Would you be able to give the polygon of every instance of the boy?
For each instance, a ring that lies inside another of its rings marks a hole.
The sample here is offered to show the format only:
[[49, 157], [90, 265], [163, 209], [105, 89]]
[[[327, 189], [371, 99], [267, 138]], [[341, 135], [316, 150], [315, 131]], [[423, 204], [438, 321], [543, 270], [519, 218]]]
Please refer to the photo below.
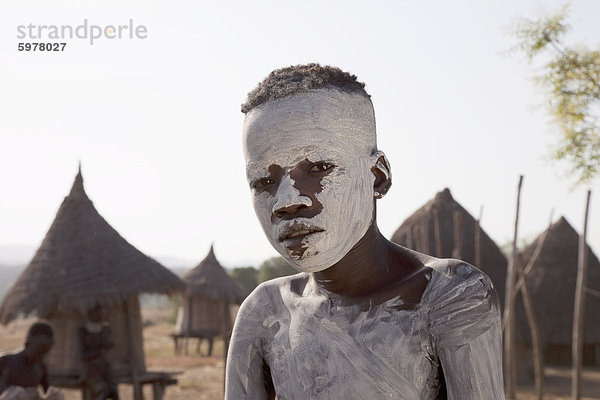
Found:
[[16, 354], [11, 354], [0, 357], [0, 399], [5, 400], [19, 399], [36, 400], [41, 399], [36, 388], [41, 385], [43, 389], [47, 394], [47, 399], [51, 399], [58, 400], [63, 398], [62, 393], [49, 388], [47, 369], [43, 359], [51, 349], [54, 343], [54, 337], [52, 328], [47, 323], [41, 322], [36, 322], [29, 329], [24, 349], [20, 352]]
[[248, 297], [239, 310], [228, 355], [225, 399], [318, 399], [495, 400], [504, 399], [502, 383], [500, 314], [497, 297], [487, 276], [475, 268], [459, 260], [439, 259], [412, 251], [392, 243], [382, 236], [376, 225], [376, 201], [384, 196], [391, 185], [391, 171], [385, 154], [377, 149], [374, 112], [370, 97], [355, 77], [336, 68], [311, 64], [285, 68], [272, 72], [250, 95], [241, 109], [246, 115], [243, 127], [243, 141], [248, 182], [252, 191], [255, 211], [270, 243], [300, 274], [263, 283]]

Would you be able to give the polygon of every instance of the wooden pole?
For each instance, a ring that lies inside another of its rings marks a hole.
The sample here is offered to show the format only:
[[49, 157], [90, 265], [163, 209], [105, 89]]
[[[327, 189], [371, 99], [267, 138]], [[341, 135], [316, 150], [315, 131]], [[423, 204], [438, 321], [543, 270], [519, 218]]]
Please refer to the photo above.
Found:
[[584, 216], [584, 224], [583, 231], [579, 239], [577, 274], [576, 288], [575, 293], [572, 345], [572, 400], [579, 400], [581, 395], [581, 376], [583, 349], [583, 343], [584, 331], [583, 333], [585, 310], [585, 291], [587, 280], [588, 259], [586, 242], [588, 219], [589, 205], [591, 193], [589, 189], [587, 192]]
[[[543, 400], [543, 383], [544, 379], [543, 364], [543, 356], [540, 335], [538, 326], [533, 307], [533, 304], [528, 289], [526, 275], [521, 265], [518, 261], [514, 264], [519, 275], [519, 279], [522, 283], [520, 289], [522, 296], [524, 308], [531, 336], [534, 367], [534, 373], [536, 396], [537, 400]], [[513, 290], [516, 292], [516, 288]]]
[[461, 259], [462, 257], [461, 251], [462, 247], [462, 217], [459, 210], [454, 210], [453, 215], [453, 223], [454, 227], [453, 231], [454, 241], [454, 248], [452, 257], [457, 259]]
[[[531, 271], [541, 253], [542, 249], [552, 225], [553, 215], [553, 209], [550, 214], [548, 227], [537, 241], [536, 247], [525, 268], [522, 268], [520, 262], [515, 264], [518, 268], [519, 277], [516, 284], [513, 289], [515, 293], [521, 291], [528, 324], [531, 336], [534, 367], [534, 373], [536, 396], [538, 400], [543, 400], [544, 368], [543, 352], [540, 333], [533, 307], [533, 303], [529, 294], [527, 284], [527, 277]], [[506, 308], [503, 317], [503, 322], [507, 321], [507, 312]]]
[[422, 239], [420, 233], [420, 228], [419, 224], [415, 224], [412, 228], [413, 232], [412, 231], [413, 243], [413, 247], [412, 249], [418, 252], [423, 252], [421, 240]]
[[434, 229], [435, 245], [436, 257], [441, 258], [442, 256], [442, 250], [441, 235], [440, 228], [439, 213], [437, 208], [434, 208]]
[[134, 400], [143, 400], [143, 393], [141, 385], [139, 381], [139, 373], [140, 367], [135, 349], [136, 344], [134, 338], [133, 331], [135, 325], [133, 321], [133, 315], [131, 307], [137, 306], [129, 299], [124, 303], [126, 315], [125, 314], [128, 337], [128, 348], [130, 361], [131, 383], [133, 387]]
[[186, 325], [185, 329], [184, 348], [184, 355], [188, 356], [189, 352], [189, 344], [192, 333], [193, 303], [193, 296], [187, 292], [185, 300], [183, 300], [187, 302], [187, 311], [185, 325]]
[[481, 251], [480, 247], [481, 237], [481, 232], [480, 223], [482, 216], [483, 208], [483, 204], [480, 208], [480, 210], [478, 218], [475, 222], [474, 248], [474, 265], [479, 268], [482, 268], [481, 261]]
[[507, 317], [505, 334], [504, 339], [504, 364], [506, 376], [506, 397], [510, 400], [515, 399], [516, 393], [516, 356], [515, 341], [514, 318], [514, 297], [515, 265], [517, 258], [518, 222], [519, 218], [520, 198], [523, 179], [523, 175], [520, 175], [517, 190], [516, 211], [515, 215], [514, 232], [511, 257], [508, 264], [506, 277], [505, 300], [505, 308]]
[[[524, 275], [519, 277], [514, 288], [515, 293], [519, 291], [524, 282], [525, 277], [529, 275], [541, 253], [542, 249], [552, 225], [552, 219], [553, 211], [551, 211], [550, 218], [548, 228], [545, 230], [540, 238], [537, 242], [536, 247], [526, 266], [523, 271]], [[507, 312], [506, 307], [503, 314], [503, 332], [505, 328], [505, 322], [507, 319]]]
[[421, 239], [423, 247], [423, 248], [422, 252], [426, 254], [431, 254], [430, 251], [429, 235], [428, 222], [427, 218], [425, 218], [421, 225]]

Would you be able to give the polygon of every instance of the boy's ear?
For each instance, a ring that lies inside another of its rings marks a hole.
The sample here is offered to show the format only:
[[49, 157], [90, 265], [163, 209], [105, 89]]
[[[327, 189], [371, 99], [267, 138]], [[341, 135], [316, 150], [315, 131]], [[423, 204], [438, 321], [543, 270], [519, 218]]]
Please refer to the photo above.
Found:
[[375, 164], [371, 169], [375, 176], [374, 187], [374, 197], [378, 199], [383, 197], [387, 193], [390, 188], [392, 183], [391, 176], [391, 170], [389, 162], [387, 158], [383, 152], [378, 150], [373, 156], [376, 159]]

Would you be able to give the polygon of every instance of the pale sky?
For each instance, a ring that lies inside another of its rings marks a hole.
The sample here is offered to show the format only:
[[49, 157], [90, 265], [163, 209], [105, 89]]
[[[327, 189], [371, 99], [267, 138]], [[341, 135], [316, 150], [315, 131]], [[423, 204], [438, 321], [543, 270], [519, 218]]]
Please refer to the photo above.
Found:
[[[387, 155], [394, 171], [391, 192], [377, 204], [380, 230], [389, 238], [402, 221], [444, 187], [475, 217], [483, 204], [482, 228], [500, 245], [512, 237], [518, 174], [524, 174], [520, 237], [532, 238], [545, 229], [552, 209], [555, 219], [563, 214], [577, 230], [582, 230], [585, 190], [593, 189], [588, 240], [595, 252], [600, 254], [600, 180], [572, 189], [573, 180], [566, 177], [564, 167], [547, 162], [548, 147], [558, 137], [544, 106], [544, 92], [530, 81], [539, 66], [529, 66], [521, 54], [505, 54], [516, 42], [509, 29], [516, 17], [531, 16], [556, 8], [563, 1], [236, 1], [105, 1], [99, 2], [53, 1], [3, 1], [0, 9], [0, 245], [40, 245], [63, 198], [67, 195], [81, 159], [86, 190], [101, 215], [127, 240], [148, 255], [200, 262], [214, 241], [216, 255], [226, 267], [255, 265], [276, 254], [267, 241], [252, 210], [241, 148], [242, 103], [250, 90], [274, 68], [313, 61], [338, 66], [365, 82], [376, 109], [379, 146]], [[18, 52], [17, 25], [82, 25], [84, 20], [101, 26], [133, 23], [147, 27], [147, 39], [99, 40], [91, 46], [86, 40], [68, 39], [65, 52]], [[600, 45], [600, 1], [573, 1], [571, 7], [569, 42]]]

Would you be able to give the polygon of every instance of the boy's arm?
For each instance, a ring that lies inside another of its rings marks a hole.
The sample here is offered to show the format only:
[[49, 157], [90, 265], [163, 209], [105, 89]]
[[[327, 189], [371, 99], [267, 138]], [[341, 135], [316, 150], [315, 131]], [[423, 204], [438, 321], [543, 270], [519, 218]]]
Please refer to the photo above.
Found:
[[226, 374], [225, 400], [268, 400], [275, 399], [275, 392], [273, 386], [269, 367], [265, 359], [263, 349], [263, 341], [266, 337], [266, 329], [262, 326], [265, 319], [265, 311], [269, 309], [268, 298], [265, 288], [259, 287], [246, 299], [240, 308], [235, 322], [227, 357]]
[[448, 273], [433, 290], [438, 292], [430, 314], [432, 333], [437, 353], [440, 360], [445, 380], [449, 400], [504, 400], [502, 365], [502, 339], [500, 313], [498, 297], [488, 277], [476, 268], [463, 263], [450, 266]]
[[49, 385], [49, 381], [47, 368], [45, 364], [42, 364], [43, 373], [42, 376], [41, 381], [40, 383], [44, 391], [44, 393], [47, 393]]
[[439, 354], [445, 378], [449, 400], [477, 400], [481, 399], [498, 400], [504, 400], [502, 366], [502, 354], [501, 325], [499, 320], [485, 332], [464, 345], [456, 349], [442, 349]]

